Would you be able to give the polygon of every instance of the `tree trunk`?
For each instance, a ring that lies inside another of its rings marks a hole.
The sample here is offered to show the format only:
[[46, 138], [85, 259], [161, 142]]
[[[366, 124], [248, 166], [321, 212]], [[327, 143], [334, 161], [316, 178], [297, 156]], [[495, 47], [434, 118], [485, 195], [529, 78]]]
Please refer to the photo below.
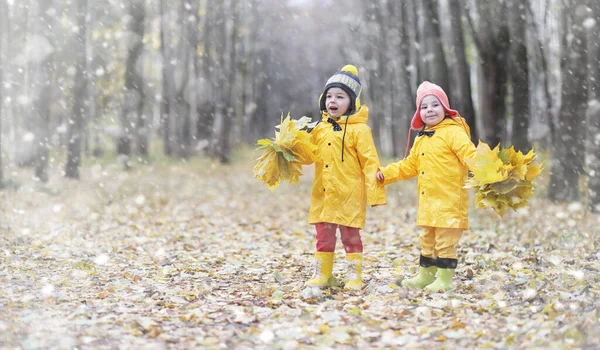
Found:
[[506, 11], [502, 2], [497, 3], [488, 1], [476, 2], [480, 19], [479, 30], [472, 28], [472, 34], [479, 53], [481, 70], [480, 83], [480, 111], [483, 124], [483, 140], [493, 147], [502, 141], [505, 128], [504, 118], [506, 109], [505, 102], [507, 89], [506, 87], [508, 75], [507, 68], [507, 51], [509, 47], [509, 36], [506, 21]]
[[54, 27], [52, 17], [49, 13], [49, 9], [53, 2], [50, 0], [45, 0], [32, 5], [36, 15], [36, 19], [33, 32], [36, 34], [36, 40], [40, 40], [38, 44], [42, 53], [35, 57], [29, 57], [33, 61], [32, 82], [32, 93], [33, 99], [32, 103], [35, 122], [34, 142], [36, 151], [35, 162], [35, 175], [41, 182], [47, 182], [48, 178], [48, 164], [50, 141], [49, 123], [50, 115], [50, 106], [52, 102], [52, 93], [54, 86], [52, 75], [52, 66], [54, 50], [52, 39], [49, 37], [53, 34], [47, 30]]
[[525, 5], [519, 0], [510, 0], [507, 5], [511, 41], [510, 46], [510, 66], [509, 73], [512, 90], [512, 143], [518, 151], [528, 152], [531, 148], [531, 144], [528, 138], [529, 130], [529, 103], [530, 99], [529, 88], [529, 80], [528, 57], [526, 39], [526, 12]]
[[600, 108], [600, 23], [598, 19], [600, 18], [600, 3], [596, 1], [590, 1], [593, 16], [596, 20], [595, 25], [588, 34], [588, 55], [590, 71], [588, 75], [589, 93], [587, 112], [587, 151], [586, 162], [588, 178], [588, 206], [590, 211], [596, 213], [600, 213]]
[[390, 9], [386, 8], [382, 2], [375, 4], [372, 9], [375, 17], [375, 24], [378, 29], [374, 43], [378, 47], [375, 58], [377, 62], [376, 79], [370, 83], [373, 86], [377, 85], [378, 94], [373, 95], [376, 99], [376, 105], [370, 111], [374, 118], [372, 122], [374, 126], [378, 124], [378, 132], [374, 134], [377, 135], [379, 147], [384, 154], [393, 154], [392, 123], [392, 111], [391, 104], [393, 100], [392, 83], [393, 73], [388, 71], [392, 68], [390, 64], [390, 52], [391, 48], [390, 37], [388, 31], [390, 27]]
[[410, 8], [406, 2], [390, 2], [387, 4], [395, 6], [394, 11], [389, 11], [395, 15], [391, 20], [392, 24], [396, 30], [398, 37], [392, 40], [392, 45], [398, 49], [394, 51], [394, 55], [398, 59], [392, 60], [395, 74], [391, 74], [393, 81], [392, 85], [393, 89], [390, 97], [392, 100], [392, 132], [393, 150], [392, 155], [396, 158], [400, 158], [404, 156], [406, 141], [409, 131], [409, 119], [414, 112], [411, 85], [411, 77], [408, 68], [410, 65], [410, 51], [409, 47], [411, 42], [408, 32], [409, 21], [407, 20], [410, 16], [409, 12]]
[[449, 92], [452, 103], [452, 107], [458, 110], [461, 115], [465, 119], [471, 130], [471, 138], [475, 143], [479, 138], [476, 121], [475, 111], [473, 103], [470, 76], [470, 68], [466, 56], [465, 50], [464, 33], [462, 23], [462, 11], [463, 5], [460, 0], [449, 0], [450, 17], [452, 40], [451, 46], [455, 61], [452, 70], [452, 86]]
[[84, 102], [87, 83], [86, 74], [84, 70], [86, 66], [86, 27], [87, 5], [87, 0], [79, 0], [76, 16], [78, 25], [77, 38], [77, 42], [79, 46], [76, 51], [77, 56], [76, 65], [76, 71], [73, 89], [73, 97], [72, 118], [68, 124], [67, 162], [65, 169], [65, 176], [70, 178], [79, 179], [80, 175], [81, 156], [82, 152], [81, 148], [84, 125]]
[[179, 86], [175, 86], [176, 90], [175, 100], [176, 112], [176, 118], [174, 122], [175, 134], [176, 154], [182, 158], [186, 158], [190, 155], [191, 141], [191, 133], [190, 106], [186, 94], [188, 90], [188, 85], [190, 74], [190, 49], [191, 44], [188, 37], [189, 27], [188, 19], [190, 16], [189, 9], [185, 6], [179, 6], [179, 17], [177, 21], [180, 25], [180, 33], [177, 53], [178, 69], [180, 74], [175, 75], [182, 77], [179, 79]]
[[423, 80], [428, 80], [442, 87], [446, 92], [450, 92], [450, 86], [448, 69], [441, 39], [440, 25], [438, 13], [438, 5], [437, 0], [422, 0], [423, 14], [423, 31], [421, 34], [424, 46], [424, 50], [421, 57], [424, 62]]
[[137, 134], [138, 130], [132, 129], [143, 110], [144, 92], [143, 79], [138, 70], [138, 65], [143, 47], [144, 26], [145, 12], [144, 0], [132, 0], [128, 5], [128, 15], [125, 25], [128, 37], [127, 45], [128, 55], [126, 61], [125, 84], [120, 118], [121, 124], [121, 132], [119, 139], [117, 150], [118, 154], [130, 157], [132, 150], [132, 137]]
[[2, 155], [2, 125], [3, 115], [2, 117], [3, 98], [2, 91], [4, 87], [3, 80], [3, 68], [2, 64], [3, 56], [3, 40], [6, 34], [6, 30], [3, 23], [6, 23], [6, 19], [8, 17], [7, 10], [7, 5], [5, 0], [0, 0], [0, 188], [4, 187], [3, 186], [4, 180], [3, 170]]
[[95, 56], [93, 48], [93, 43], [92, 34], [94, 30], [92, 16], [88, 9], [88, 16], [86, 16], [86, 64], [87, 90], [88, 106], [87, 111], [88, 123], [86, 139], [86, 152], [89, 152], [90, 148], [94, 157], [99, 157], [103, 152], [103, 148], [101, 143], [99, 134], [101, 129], [99, 116], [97, 110], [97, 100], [96, 77], [95, 73], [93, 71], [93, 64]]
[[215, 0], [206, 0], [205, 4], [202, 40], [204, 47], [202, 58], [202, 70], [206, 93], [202, 102], [198, 106], [198, 120], [196, 125], [198, 138], [206, 147], [210, 142], [213, 130], [215, 115], [215, 90], [216, 90], [214, 73], [211, 69], [214, 65], [210, 55], [210, 51], [215, 43], [212, 40], [212, 30], [214, 25], [213, 12]]
[[200, 64], [201, 57], [197, 54], [200, 44], [199, 28], [200, 24], [199, 12], [200, 8], [200, 1], [196, 1], [192, 3], [190, 10], [191, 12], [191, 18], [188, 38], [190, 47], [190, 52], [188, 53], [191, 57], [191, 70], [190, 75], [191, 77], [189, 89], [190, 116], [188, 120], [188, 124], [186, 128], [186, 137], [189, 137], [189, 152], [193, 152], [193, 142], [198, 140], [196, 131], [193, 125], [198, 117], [198, 113], [199, 83], [201, 77]]
[[163, 150], [166, 155], [170, 155], [173, 153], [172, 142], [172, 126], [173, 122], [172, 114], [175, 107], [172, 100], [173, 88], [170, 58], [170, 45], [169, 24], [170, 13], [167, 0], [160, 0], [160, 27], [161, 49], [162, 62], [161, 75], [161, 82], [162, 92], [160, 108], [160, 114], [161, 128], [163, 139]]
[[585, 148], [585, 135], [581, 135], [581, 128], [583, 124], [587, 103], [587, 83], [586, 34], [582, 25], [587, 16], [585, 4], [587, 0], [566, 0], [563, 15], [567, 24], [568, 32], [562, 52], [562, 71], [561, 104], [559, 118], [553, 139], [551, 173], [549, 191], [549, 198], [555, 201], [576, 201], [580, 199], [579, 178], [583, 171], [583, 163]]
[[[366, 65], [371, 68], [364, 72], [359, 72], [359, 78], [367, 76], [368, 87], [364, 100], [368, 101], [370, 108], [370, 116], [369, 121], [371, 127], [373, 138], [379, 150], [381, 147], [381, 116], [380, 112], [382, 108], [382, 86], [381, 82], [382, 78], [380, 74], [381, 68], [380, 69], [381, 62], [378, 55], [379, 51], [383, 49], [379, 44], [380, 40], [380, 32], [369, 30], [367, 36], [367, 49], [364, 57]], [[378, 31], [382, 23], [377, 23], [376, 16], [378, 4], [369, 2], [364, 2], [364, 13], [365, 19], [370, 29], [376, 27]], [[363, 85], [367, 85], [363, 80]]]
[[[34, 166], [37, 150], [36, 146], [35, 133], [36, 118], [32, 104], [12, 103], [13, 107], [11, 124], [14, 131], [12, 137], [15, 142], [14, 153], [14, 157], [15, 163], [19, 166]], [[32, 35], [37, 32], [34, 24], [40, 22], [31, 20], [38, 14], [38, 5], [33, 4], [31, 0], [23, 0], [13, 4], [13, 12], [12, 16], [14, 28], [10, 34], [9, 39], [13, 44], [7, 48], [9, 52], [17, 52], [23, 49], [20, 43], [25, 42], [26, 47], [28, 45], [35, 46], [30, 42]], [[32, 81], [33, 72], [37, 62], [35, 57], [26, 57], [25, 61], [20, 70], [11, 69], [11, 74], [15, 76], [11, 81], [19, 81], [12, 86], [12, 101], [24, 100], [33, 102], [33, 91], [37, 88]], [[41, 39], [39, 47], [43, 49], [44, 56], [49, 50], [50, 42], [44, 35]], [[19, 17], [22, 21], [18, 21]]]
[[212, 79], [213, 86], [212, 86], [215, 97], [216, 104], [215, 109], [215, 125], [212, 131], [211, 144], [209, 147], [209, 154], [212, 156], [221, 156], [221, 148], [223, 144], [221, 138], [225, 120], [227, 118], [226, 114], [227, 92], [227, 69], [226, 65], [227, 59], [227, 31], [225, 7], [225, 1], [216, 1], [214, 8], [214, 23], [215, 35], [214, 50], [216, 57], [213, 68], [215, 73]]
[[228, 13], [232, 13], [232, 19], [233, 25], [230, 36], [230, 44], [229, 65], [227, 68], [227, 81], [228, 83], [226, 91], [227, 106], [224, 111], [222, 126], [219, 137], [219, 156], [221, 163], [229, 163], [230, 159], [231, 145], [231, 134], [233, 123], [233, 119], [235, 115], [235, 105], [236, 101], [235, 94], [235, 82], [236, 72], [235, 68], [237, 63], [237, 44], [239, 21], [239, 6], [236, 0], [230, 2], [230, 10]]

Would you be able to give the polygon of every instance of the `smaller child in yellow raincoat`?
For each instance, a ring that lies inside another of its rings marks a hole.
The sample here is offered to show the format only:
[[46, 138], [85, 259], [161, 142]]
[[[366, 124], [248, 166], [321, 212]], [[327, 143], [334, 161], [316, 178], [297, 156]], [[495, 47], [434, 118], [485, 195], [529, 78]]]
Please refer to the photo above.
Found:
[[347, 259], [347, 278], [344, 288], [352, 290], [362, 290], [362, 257], [363, 247], [359, 230], [364, 227], [367, 205], [384, 205], [386, 201], [384, 185], [378, 182], [375, 177], [379, 167], [379, 160], [368, 122], [368, 107], [360, 104], [361, 85], [356, 67], [348, 65], [328, 79], [318, 103], [322, 114], [321, 120], [311, 132], [311, 140], [316, 146], [315, 174], [310, 204], [309, 221], [316, 229], [316, 247], [313, 278], [308, 281], [308, 285], [320, 287], [326, 286], [332, 274], [337, 229], [339, 228]]
[[464, 230], [468, 228], [468, 190], [463, 187], [468, 177], [468, 169], [466, 160], [474, 156], [476, 148], [470, 139], [470, 130], [466, 123], [456, 110], [450, 109], [447, 95], [440, 87], [425, 80], [418, 88], [416, 102], [417, 109], [411, 122], [411, 128], [419, 132], [408, 157], [396, 163], [390, 164], [377, 173], [377, 179], [386, 184], [418, 176], [418, 204], [417, 225], [423, 229], [420, 239], [421, 249], [419, 274], [415, 277], [401, 281], [403, 286], [421, 289], [425, 288], [435, 292], [444, 292], [453, 288], [452, 280], [458, 262], [455, 248]]

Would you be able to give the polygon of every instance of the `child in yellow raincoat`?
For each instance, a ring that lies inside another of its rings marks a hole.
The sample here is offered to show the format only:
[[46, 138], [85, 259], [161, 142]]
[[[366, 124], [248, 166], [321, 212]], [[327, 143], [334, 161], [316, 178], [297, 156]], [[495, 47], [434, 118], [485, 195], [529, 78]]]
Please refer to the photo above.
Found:
[[308, 281], [308, 285], [320, 287], [326, 286], [332, 274], [337, 227], [339, 228], [347, 259], [347, 279], [344, 289], [358, 290], [362, 289], [362, 255], [363, 249], [360, 232], [365, 223], [367, 205], [384, 205], [386, 201], [384, 185], [378, 182], [375, 177], [379, 167], [379, 160], [370, 129], [367, 125], [368, 117], [368, 107], [360, 104], [361, 86], [357, 70], [353, 65], [347, 65], [329, 79], [319, 100], [319, 104], [322, 115], [321, 120], [311, 132], [311, 140], [316, 146], [315, 175], [310, 203], [309, 222], [316, 227], [316, 247], [313, 278]]
[[444, 292], [453, 288], [452, 279], [458, 262], [455, 248], [464, 230], [468, 228], [468, 190], [463, 187], [468, 177], [467, 160], [475, 155], [475, 146], [470, 139], [470, 130], [466, 123], [456, 110], [450, 109], [447, 95], [439, 86], [425, 81], [417, 89], [416, 111], [411, 122], [411, 128], [419, 132], [408, 157], [396, 163], [390, 164], [377, 173], [377, 179], [386, 184], [418, 176], [418, 206], [417, 225], [423, 229], [420, 239], [421, 249], [419, 274], [415, 277], [401, 281], [403, 286], [421, 289], [425, 288], [435, 292]]

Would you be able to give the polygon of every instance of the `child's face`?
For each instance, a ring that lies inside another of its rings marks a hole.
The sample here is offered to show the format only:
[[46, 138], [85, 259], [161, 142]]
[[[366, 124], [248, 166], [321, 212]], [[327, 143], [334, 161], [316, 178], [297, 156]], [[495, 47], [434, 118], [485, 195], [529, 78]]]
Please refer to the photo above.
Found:
[[334, 118], [339, 117], [343, 115], [348, 111], [350, 104], [350, 96], [342, 89], [337, 87], [333, 87], [328, 89], [326, 95], [326, 109], [329, 115]]
[[433, 95], [429, 95], [424, 97], [421, 103], [420, 110], [420, 115], [422, 120], [425, 125], [431, 127], [441, 122], [445, 117], [445, 112], [443, 107], [440, 101]]

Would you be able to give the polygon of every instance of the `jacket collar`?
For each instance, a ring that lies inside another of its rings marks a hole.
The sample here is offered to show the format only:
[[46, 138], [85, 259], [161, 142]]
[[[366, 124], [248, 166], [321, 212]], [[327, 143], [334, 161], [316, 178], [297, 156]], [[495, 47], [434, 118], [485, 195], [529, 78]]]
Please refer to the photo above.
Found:
[[[349, 116], [344, 115], [339, 118], [336, 122], [340, 125], [351, 124], [367, 124], [368, 120], [368, 109], [367, 105], [363, 104], [358, 111], [353, 114]], [[322, 114], [322, 121], [327, 123], [327, 120], [330, 116], [325, 110]]]
[[444, 119], [439, 123], [432, 127], [430, 127], [426, 126], [424, 130], [426, 131], [433, 130], [437, 130], [453, 126], [458, 126], [464, 129], [467, 134], [470, 138], [470, 129], [463, 117], [458, 116], [456, 117], [448, 117]]

